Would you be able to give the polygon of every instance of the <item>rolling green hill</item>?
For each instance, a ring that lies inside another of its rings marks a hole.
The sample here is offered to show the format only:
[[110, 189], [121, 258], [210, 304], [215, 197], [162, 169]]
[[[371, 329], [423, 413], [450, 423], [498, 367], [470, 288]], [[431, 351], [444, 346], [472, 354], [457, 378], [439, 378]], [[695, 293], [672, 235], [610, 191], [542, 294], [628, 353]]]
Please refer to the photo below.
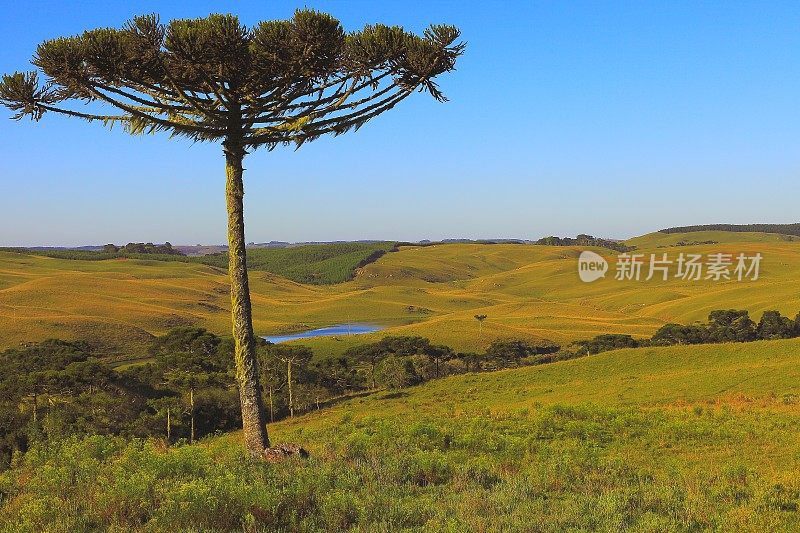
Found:
[[311, 458], [274, 464], [254, 462], [243, 456], [238, 433], [208, 439], [198, 445], [167, 448], [161, 443], [108, 437], [72, 438], [35, 447], [10, 471], [0, 475], [0, 526], [10, 531], [106, 529], [141, 531], [165, 529], [273, 531], [390, 530], [431, 531], [622, 531], [796, 531], [800, 524], [800, 417], [799, 388], [800, 340], [725, 345], [624, 350], [537, 367], [451, 377], [404, 390], [374, 393], [313, 414], [270, 425], [275, 442], [299, 442], [310, 450]]
[[[247, 252], [248, 268], [252, 271], [262, 271], [276, 274], [297, 282], [312, 284], [330, 284], [339, 283], [352, 279], [358, 269], [376, 260], [386, 253], [395, 250], [395, 244], [390, 242], [369, 243], [349, 242], [293, 246], [282, 248], [250, 248]], [[0, 252], [8, 252], [47, 257], [57, 259], [87, 261], [105, 261], [119, 259], [197, 263], [228, 270], [228, 253], [219, 253], [200, 256], [187, 256], [176, 254], [111, 252], [78, 250], [7, 248], [0, 248]]]
[[699, 243], [711, 242], [724, 244], [743, 243], [753, 243], [760, 242], [764, 243], [777, 242], [800, 242], [800, 237], [785, 234], [752, 232], [731, 232], [715, 230], [698, 230], [686, 233], [674, 232], [666, 232], [660, 231], [627, 240], [625, 244], [643, 249], [648, 249], [668, 247], [683, 247]]
[[[286, 333], [347, 322], [368, 322], [387, 327], [379, 334], [305, 341], [323, 355], [334, 355], [355, 344], [380, 338], [385, 334], [421, 335], [463, 351], [481, 351], [495, 338], [549, 339], [562, 344], [604, 333], [623, 333], [645, 338], [666, 322], [688, 323], [705, 319], [710, 310], [726, 308], [748, 309], [756, 319], [763, 310], [774, 309], [793, 317], [800, 308], [795, 280], [800, 279], [800, 244], [768, 234], [722, 233], [713, 233], [714, 244], [662, 248], [666, 242], [647, 236], [638, 239], [636, 254], [669, 254], [674, 260], [679, 253], [762, 253], [763, 259], [759, 281], [615, 281], [611, 270], [605, 278], [586, 285], [576, 276], [579, 248], [509, 244], [447, 244], [419, 247], [406, 245], [357, 270], [354, 280], [330, 285], [303, 284], [266, 271], [252, 271], [251, 284], [255, 329], [261, 335]], [[229, 331], [227, 275], [224, 267], [189, 262], [125, 259], [98, 261], [70, 260], [0, 252], [0, 348], [50, 337], [91, 340], [101, 352], [123, 358], [139, 356], [150, 337], [176, 326], [197, 325], [223, 335]], [[356, 258], [345, 253], [332, 259], [304, 253], [310, 264], [332, 266], [343, 257], [349, 265]], [[653, 234], [661, 238], [692, 241], [702, 234]], [[474, 314], [487, 314], [480, 337]], [[594, 250], [613, 262], [616, 252], [604, 249]]]
[[[269, 425], [273, 442], [299, 442], [312, 457], [270, 464], [244, 457], [239, 432], [212, 437], [194, 445], [166, 446], [163, 441], [101, 436], [57, 438], [36, 445], [0, 476], [0, 529], [10, 531], [79, 530], [412, 531], [798, 531], [800, 518], [800, 339], [620, 350], [550, 364], [433, 380], [419, 386], [345, 398], [314, 413]], [[387, 330], [377, 334], [303, 341], [324, 357], [388, 334], [422, 335], [460, 350], [480, 350], [497, 337], [545, 338], [564, 343], [606, 332], [648, 336], [664, 323], [704, 320], [711, 309], [747, 308], [756, 319], [762, 310], [776, 309], [792, 317], [800, 308], [796, 285], [800, 270], [800, 243], [771, 234], [696, 232], [683, 234], [656, 233], [633, 240], [639, 254], [722, 253], [764, 256], [759, 281], [616, 281], [613, 273], [588, 285], [577, 278], [578, 247], [462, 244], [406, 246], [358, 269], [354, 279], [330, 285], [303, 284], [266, 271], [253, 271], [251, 284], [257, 332], [276, 333], [350, 321], [381, 323]], [[176, 325], [199, 325], [224, 334], [228, 329], [226, 271], [221, 265], [123, 258], [95, 262], [0, 252], [0, 345], [47, 337], [85, 338], [121, 360], [135, 357], [152, 336]], [[307, 253], [308, 263], [325, 264], [330, 258]], [[487, 314], [480, 337], [474, 314]], [[614, 263], [615, 251], [592, 249]]]

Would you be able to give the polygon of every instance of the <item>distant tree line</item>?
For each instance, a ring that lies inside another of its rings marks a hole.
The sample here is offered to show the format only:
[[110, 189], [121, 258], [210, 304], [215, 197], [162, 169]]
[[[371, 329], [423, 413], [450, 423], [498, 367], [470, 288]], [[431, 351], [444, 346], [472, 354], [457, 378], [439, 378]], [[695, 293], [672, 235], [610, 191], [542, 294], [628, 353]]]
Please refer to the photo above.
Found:
[[172, 255], [185, 255], [180, 251], [173, 248], [170, 242], [166, 242], [162, 245], [157, 245], [149, 242], [147, 243], [129, 243], [123, 246], [117, 246], [113, 244], [107, 244], [103, 247], [102, 252], [108, 254], [149, 254]]
[[336, 357], [318, 357], [305, 345], [263, 343], [258, 350], [265, 404], [272, 420], [320, 408], [343, 396], [371, 389], [397, 389], [420, 384], [429, 380], [461, 373], [486, 371], [549, 362], [560, 349], [558, 345], [545, 341], [534, 344], [518, 339], [496, 339], [484, 353], [460, 353], [447, 346], [434, 344], [427, 338], [416, 336], [387, 336], [382, 340], [353, 347]]
[[579, 234], [574, 238], [549, 236], [538, 240], [534, 244], [538, 245], [557, 246], [565, 246], [600, 247], [622, 252], [632, 251], [635, 247], [630, 247], [619, 241], [598, 238], [585, 234]]
[[763, 313], [758, 323], [752, 321], [747, 310], [715, 310], [710, 313], [706, 323], [684, 324], [670, 323], [663, 326], [649, 339], [636, 339], [629, 335], [617, 334], [603, 334], [588, 340], [579, 341], [574, 344], [577, 354], [594, 354], [615, 349], [654, 346], [689, 345], [734, 342], [749, 342], [759, 340], [786, 339], [800, 337], [800, 313], [793, 319], [782, 316], [780, 312], [772, 310]]
[[411, 337], [395, 336], [385, 338], [380, 341], [351, 348], [343, 354], [346, 359], [366, 364], [370, 387], [397, 388], [413, 385], [444, 376], [469, 372], [489, 371], [513, 367], [549, 362], [552, 355], [560, 350], [560, 346], [545, 340], [535, 345], [520, 339], [498, 339], [492, 342], [484, 354], [456, 352], [447, 346], [431, 344], [428, 339], [421, 337]]
[[706, 245], [718, 244], [719, 242], [714, 240], [692, 241], [685, 241], [681, 240], [673, 244], [665, 245], [661, 245], [657, 246], [658, 248], [675, 247], [693, 246]]
[[752, 232], [775, 233], [794, 236], [800, 236], [800, 223], [794, 223], [790, 224], [750, 224], [746, 225], [724, 224], [697, 225], [667, 228], [658, 231], [661, 233], [682, 233], [706, 231], [746, 232]]
[[113, 244], [107, 244], [100, 250], [72, 249], [32, 249], [16, 247], [0, 247], [0, 252], [10, 252], [29, 255], [48, 257], [56, 259], [73, 260], [99, 261], [123, 258], [134, 259], [142, 259], [166, 261], [180, 261], [189, 262], [195, 259], [186, 256], [168, 242], [162, 245], [155, 245], [151, 243], [129, 243], [124, 246], [117, 246]]

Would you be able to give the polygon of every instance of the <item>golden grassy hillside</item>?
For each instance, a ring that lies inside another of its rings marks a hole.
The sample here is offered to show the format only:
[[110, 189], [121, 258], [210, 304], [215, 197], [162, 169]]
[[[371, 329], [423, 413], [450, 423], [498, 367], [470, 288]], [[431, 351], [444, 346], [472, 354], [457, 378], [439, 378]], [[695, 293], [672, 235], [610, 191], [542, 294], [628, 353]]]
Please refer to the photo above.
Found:
[[622, 349], [556, 363], [483, 373], [463, 374], [435, 380], [407, 389], [407, 393], [378, 392], [369, 396], [352, 399], [319, 412], [295, 419], [287, 419], [271, 426], [281, 441], [301, 438], [292, 432], [321, 428], [333, 430], [342, 415], [352, 418], [372, 417], [378, 412], [383, 417], [413, 419], [416, 412], [432, 418], [444, 418], [481, 413], [512, 413], [522, 409], [534, 410], [549, 405], [600, 405], [608, 407], [630, 407], [647, 409], [678, 408], [699, 405], [748, 409], [765, 409], [796, 413], [800, 412], [800, 338], [747, 343]]
[[642, 248], [651, 248], [661, 246], [671, 246], [681, 242], [686, 243], [714, 241], [722, 243], [753, 242], [800, 242], [800, 238], [795, 236], [773, 233], [716, 231], [697, 231], [685, 233], [669, 233], [655, 232], [627, 240], [625, 244]]
[[[363, 268], [353, 281], [331, 286], [307, 286], [264, 272], [251, 273], [255, 327], [258, 334], [276, 334], [347, 322], [372, 322], [388, 327], [384, 332], [365, 336], [332, 338], [303, 341], [325, 353], [339, 353], [351, 345], [389, 334], [423, 335], [461, 350], [480, 350], [497, 337], [547, 338], [562, 343], [610, 332], [647, 336], [665, 322], [704, 320], [711, 309], [732, 308], [749, 309], [757, 319], [764, 309], [775, 309], [792, 316], [800, 309], [800, 295], [795, 288], [800, 275], [800, 243], [769, 234], [707, 232], [684, 234], [653, 234], [629, 241], [639, 247], [636, 253], [668, 253], [673, 260], [680, 253], [761, 253], [764, 257], [759, 281], [615, 281], [613, 267], [606, 277], [591, 284], [582, 283], [577, 277], [578, 248], [523, 245], [453, 244], [402, 248]], [[222, 335], [229, 329], [227, 281], [225, 270], [198, 264], [136, 260], [81, 261], [0, 253], [0, 348], [50, 337], [90, 339], [108, 353], [124, 357], [139, 355], [150, 336], [180, 325], [198, 325]], [[674, 246], [677, 242], [705, 241], [718, 241], [712, 245]], [[475, 314], [487, 314], [480, 339]], [[603, 249], [593, 249], [611, 261], [617, 253]]]

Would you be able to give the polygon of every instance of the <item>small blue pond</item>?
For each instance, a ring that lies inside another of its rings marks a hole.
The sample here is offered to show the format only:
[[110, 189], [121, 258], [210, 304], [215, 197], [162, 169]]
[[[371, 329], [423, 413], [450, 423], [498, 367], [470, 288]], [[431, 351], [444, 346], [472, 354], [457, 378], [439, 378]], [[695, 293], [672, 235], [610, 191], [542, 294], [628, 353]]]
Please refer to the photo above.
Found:
[[384, 329], [380, 326], [364, 324], [341, 324], [287, 335], [271, 336], [264, 336], [263, 338], [268, 341], [275, 344], [299, 339], [328, 336], [341, 335], [350, 335], [370, 333]]

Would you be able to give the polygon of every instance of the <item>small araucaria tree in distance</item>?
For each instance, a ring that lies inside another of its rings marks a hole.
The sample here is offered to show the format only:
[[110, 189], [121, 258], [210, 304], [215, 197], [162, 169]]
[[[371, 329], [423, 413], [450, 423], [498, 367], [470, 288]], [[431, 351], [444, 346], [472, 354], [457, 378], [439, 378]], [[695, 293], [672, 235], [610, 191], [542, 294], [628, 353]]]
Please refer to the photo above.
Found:
[[483, 321], [487, 318], [487, 315], [483, 314], [478, 314], [473, 317], [478, 321], [479, 325], [479, 340], [481, 339], [482, 335], [482, 325]]
[[[348, 34], [333, 16], [310, 10], [298, 10], [290, 20], [265, 21], [247, 28], [234, 15], [211, 15], [205, 18], [177, 20], [162, 25], [157, 15], [137, 16], [120, 29], [97, 28], [77, 36], [52, 39], [39, 45], [32, 62], [37, 70], [4, 75], [0, 84], [0, 102], [15, 112], [14, 119], [26, 117], [38, 121], [49, 112], [114, 126], [118, 124], [131, 134], [163, 132], [195, 141], [221, 142], [225, 156], [231, 307], [238, 384], [240, 392], [245, 444], [252, 455], [260, 455], [269, 444], [259, 383], [247, 272], [243, 215], [243, 158], [248, 152], [261, 147], [271, 150], [280, 145], [298, 146], [327, 134], [337, 135], [356, 129], [417, 91], [426, 91], [438, 101], [446, 100], [434, 80], [438, 75], [454, 70], [456, 59], [464, 50], [457, 27], [432, 24], [421, 37], [396, 26], [372, 25]], [[95, 114], [104, 105], [112, 110], [109, 114]], [[76, 104], [92, 104], [82, 110]]]

